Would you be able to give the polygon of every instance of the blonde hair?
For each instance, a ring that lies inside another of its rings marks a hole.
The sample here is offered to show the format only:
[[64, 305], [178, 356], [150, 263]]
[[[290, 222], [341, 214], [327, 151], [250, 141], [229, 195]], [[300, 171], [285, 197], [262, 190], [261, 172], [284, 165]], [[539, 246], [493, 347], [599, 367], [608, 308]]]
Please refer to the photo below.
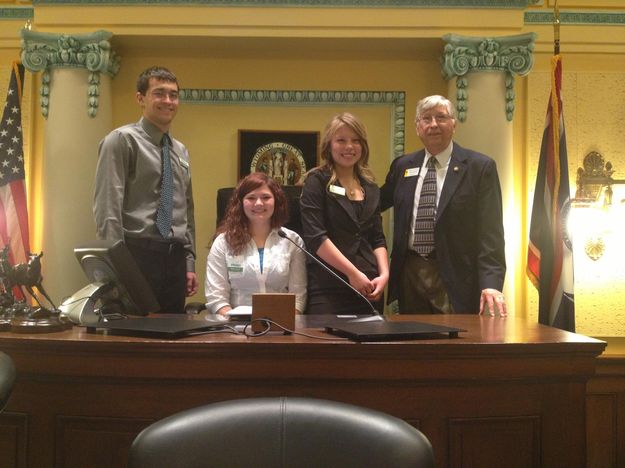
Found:
[[332, 156], [332, 150], [331, 146], [333, 137], [340, 128], [345, 126], [351, 129], [357, 135], [360, 140], [362, 149], [362, 153], [361, 157], [354, 168], [356, 175], [363, 178], [368, 182], [374, 182], [375, 178], [368, 165], [369, 155], [369, 148], [365, 126], [359, 119], [352, 114], [347, 112], [343, 112], [334, 116], [328, 123], [325, 128], [322, 138], [321, 145], [321, 157], [323, 161], [319, 168], [331, 171], [331, 177], [328, 186], [332, 184], [336, 181], [337, 177]]

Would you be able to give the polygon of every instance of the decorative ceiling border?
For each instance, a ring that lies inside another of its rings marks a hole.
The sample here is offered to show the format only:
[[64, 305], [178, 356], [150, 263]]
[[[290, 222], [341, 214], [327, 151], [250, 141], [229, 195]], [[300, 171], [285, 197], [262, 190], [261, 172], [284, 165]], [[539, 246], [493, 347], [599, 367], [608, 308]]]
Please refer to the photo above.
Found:
[[361, 105], [389, 106], [391, 110], [391, 154], [395, 157], [404, 154], [405, 138], [405, 91], [348, 91], [326, 90], [251, 90], [229, 89], [200, 89], [182, 88], [180, 92], [180, 100], [185, 103], [204, 104], [249, 105], [284, 106], [317, 106], [342, 104]]
[[134, 5], [141, 4], [152, 5], [156, 4], [173, 5], [181, 5], [198, 4], [216, 6], [242, 6], [275, 7], [295, 6], [310, 7], [401, 7], [418, 8], [422, 7], [431, 8], [499, 8], [522, 9], [528, 6], [538, 4], [543, 0], [32, 0], [33, 5], [75, 4], [82, 5]]
[[30, 7], [4, 7], [0, 9], [0, 20], [28, 19], [34, 19], [34, 8]]
[[[559, 15], [561, 24], [596, 25], [604, 26], [609, 25], [625, 25], [625, 13], [619, 12], [578, 11], [560, 11]], [[553, 12], [545, 11], [529, 11], [524, 13], [524, 20], [525, 24], [553, 24]]]

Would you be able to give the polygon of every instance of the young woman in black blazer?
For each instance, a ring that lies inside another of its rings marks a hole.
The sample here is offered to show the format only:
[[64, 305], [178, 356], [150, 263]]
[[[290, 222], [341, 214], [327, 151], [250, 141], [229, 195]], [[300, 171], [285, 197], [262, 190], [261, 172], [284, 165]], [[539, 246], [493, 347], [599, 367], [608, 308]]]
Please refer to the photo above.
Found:
[[[383, 294], [389, 275], [387, 251], [379, 206], [380, 193], [368, 165], [369, 149], [364, 125], [351, 113], [341, 113], [332, 118], [325, 129], [321, 148], [322, 164], [310, 172], [305, 181], [301, 197], [301, 209], [303, 238], [308, 249], [348, 282], [352, 286], [372, 302], [377, 311], [383, 313]], [[308, 261], [308, 299], [307, 314], [372, 314], [370, 305], [316, 263]]]

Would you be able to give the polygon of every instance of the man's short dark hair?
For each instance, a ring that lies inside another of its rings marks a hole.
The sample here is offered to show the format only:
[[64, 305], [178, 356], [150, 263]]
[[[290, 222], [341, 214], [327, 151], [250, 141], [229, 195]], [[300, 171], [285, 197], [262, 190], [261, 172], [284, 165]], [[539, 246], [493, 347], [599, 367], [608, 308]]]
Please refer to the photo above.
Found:
[[178, 86], [177, 78], [171, 71], [164, 67], [154, 66], [147, 69], [140, 74], [136, 86], [137, 90], [140, 94], [145, 95], [149, 87], [149, 82], [152, 77], [159, 81], [169, 82], [174, 83]]

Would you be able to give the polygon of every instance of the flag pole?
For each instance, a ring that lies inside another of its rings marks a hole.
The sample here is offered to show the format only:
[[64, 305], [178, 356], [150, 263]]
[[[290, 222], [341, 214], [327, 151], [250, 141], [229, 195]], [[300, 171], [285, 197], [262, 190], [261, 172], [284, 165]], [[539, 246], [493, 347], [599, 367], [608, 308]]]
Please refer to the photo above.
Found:
[[529, 278], [538, 290], [539, 298], [538, 323], [574, 332], [575, 326], [573, 254], [563, 228], [565, 212], [570, 198], [566, 142], [560, 95], [562, 73], [560, 51], [560, 18], [557, 0], [554, 6], [554, 54], [551, 59], [551, 90], [541, 146], [530, 225], [527, 268]]
[[560, 17], [559, 13], [558, 0], [556, 0], [554, 7], [554, 19], [553, 23], [554, 31], [554, 55], [559, 55], [560, 51]]

